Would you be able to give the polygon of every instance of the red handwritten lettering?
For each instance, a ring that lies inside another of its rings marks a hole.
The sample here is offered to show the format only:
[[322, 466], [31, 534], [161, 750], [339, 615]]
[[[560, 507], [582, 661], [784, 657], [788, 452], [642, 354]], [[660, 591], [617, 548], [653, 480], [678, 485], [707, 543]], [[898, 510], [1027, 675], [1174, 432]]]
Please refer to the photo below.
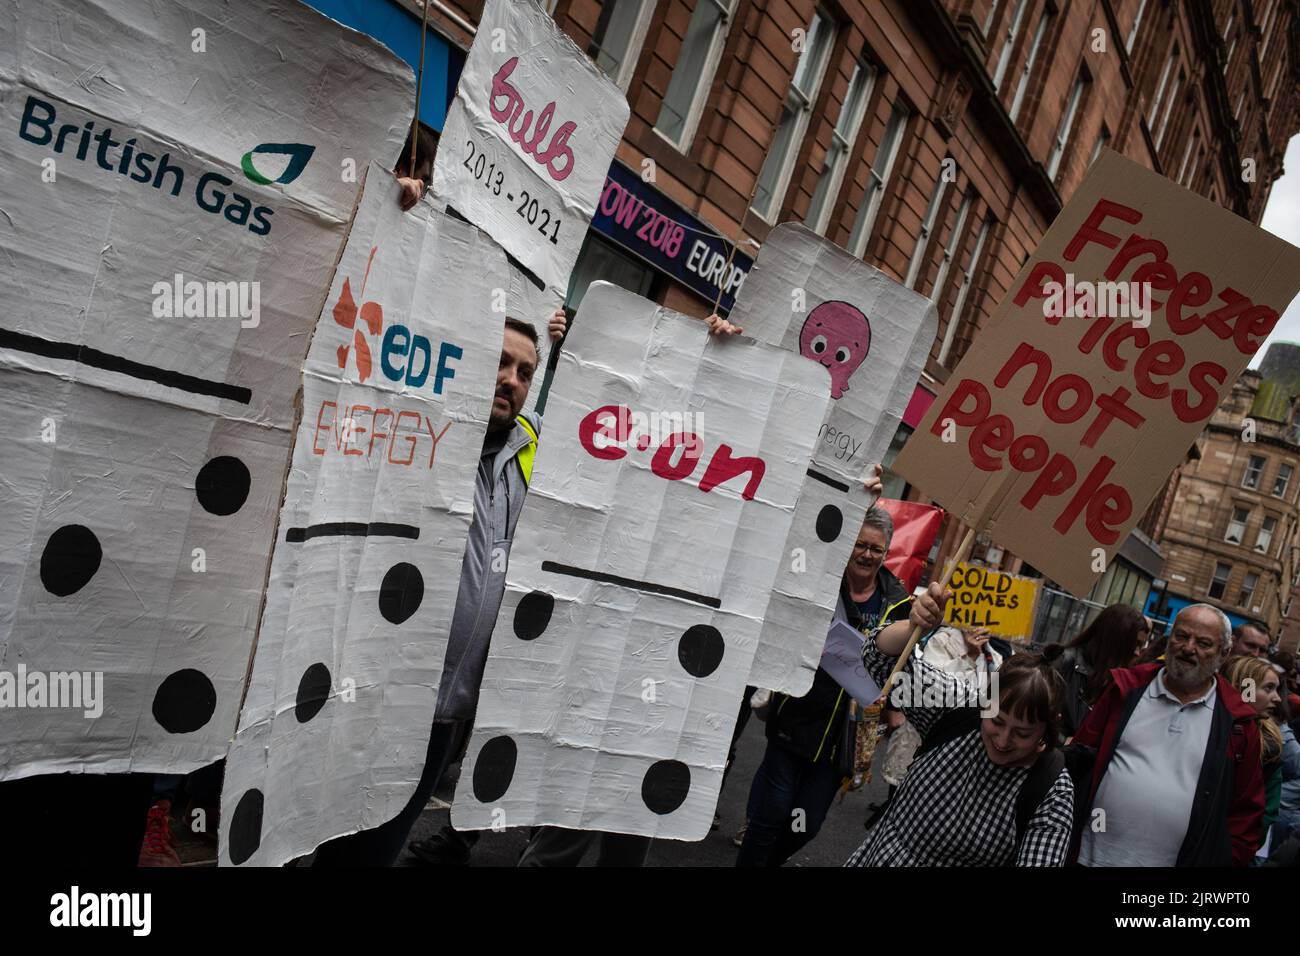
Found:
[[[493, 76], [489, 104], [491, 114], [495, 120], [505, 126], [512, 140], [517, 143], [525, 154], [532, 156], [537, 163], [545, 166], [552, 180], [563, 181], [573, 170], [576, 161], [568, 144], [569, 137], [577, 129], [576, 122], [565, 121], [552, 137], [545, 150], [539, 151], [540, 143], [549, 130], [556, 105], [554, 101], [547, 104], [538, 115], [534, 126], [532, 109], [524, 109], [523, 96], [508, 81], [520, 59], [516, 56], [506, 61]], [[530, 138], [529, 131], [531, 125], [533, 130]]]

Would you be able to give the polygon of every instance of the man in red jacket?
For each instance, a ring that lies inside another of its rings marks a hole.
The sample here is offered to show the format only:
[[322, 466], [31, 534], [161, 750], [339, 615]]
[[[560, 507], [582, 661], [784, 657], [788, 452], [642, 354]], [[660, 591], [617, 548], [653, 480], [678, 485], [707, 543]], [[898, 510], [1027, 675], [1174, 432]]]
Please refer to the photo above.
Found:
[[1076, 800], [1075, 852], [1079, 863], [1091, 866], [1248, 866], [1260, 842], [1264, 798], [1259, 735], [1254, 710], [1217, 671], [1233, 644], [1230, 623], [1219, 609], [1201, 603], [1184, 608], [1174, 620], [1165, 662], [1111, 671], [1113, 683], [1088, 713], [1073, 740], [1073, 751], [1086, 758], [1095, 754], [1087, 800]]

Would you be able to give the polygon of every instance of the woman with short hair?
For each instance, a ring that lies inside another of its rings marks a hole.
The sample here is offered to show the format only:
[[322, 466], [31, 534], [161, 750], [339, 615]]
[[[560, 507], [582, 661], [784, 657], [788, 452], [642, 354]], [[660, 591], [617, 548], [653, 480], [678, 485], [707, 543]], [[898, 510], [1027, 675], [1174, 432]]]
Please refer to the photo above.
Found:
[[[1075, 789], [1058, 747], [1064, 686], [1058, 673], [1037, 654], [1013, 655], [996, 673], [997, 713], [983, 718], [977, 708], [962, 705], [970, 699], [966, 683], [915, 656], [909, 659], [891, 696], [924, 737], [922, 748], [886, 811], [846, 866], [1060, 866], [1070, 846]], [[941, 625], [949, 592], [934, 584], [912, 601], [908, 618], [868, 632], [863, 651], [863, 662], [874, 680], [883, 687], [914, 626], [929, 630]]]

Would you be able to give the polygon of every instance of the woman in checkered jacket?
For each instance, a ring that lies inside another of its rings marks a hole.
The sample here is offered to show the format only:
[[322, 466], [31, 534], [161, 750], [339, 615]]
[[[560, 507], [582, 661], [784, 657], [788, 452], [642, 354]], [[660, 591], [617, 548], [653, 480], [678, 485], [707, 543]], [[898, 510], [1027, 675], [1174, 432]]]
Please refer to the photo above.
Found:
[[[1013, 655], [996, 673], [990, 691], [998, 694], [998, 715], [981, 719], [978, 707], [966, 706], [971, 694], [963, 682], [916, 657], [909, 658], [890, 697], [922, 734], [924, 743], [887, 810], [845, 865], [854, 866], [1060, 866], [1069, 850], [1075, 790], [1057, 746], [1065, 689], [1059, 674], [1038, 654]], [[866, 634], [863, 662], [875, 681], [883, 686], [915, 624], [927, 630], [940, 626], [949, 592], [935, 584], [913, 601], [908, 618]]]

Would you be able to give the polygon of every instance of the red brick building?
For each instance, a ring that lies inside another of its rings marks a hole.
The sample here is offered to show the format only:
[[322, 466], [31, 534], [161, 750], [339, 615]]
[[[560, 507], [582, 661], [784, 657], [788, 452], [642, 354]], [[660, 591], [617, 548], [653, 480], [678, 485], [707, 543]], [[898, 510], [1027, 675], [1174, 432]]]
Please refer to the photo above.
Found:
[[[652, 168], [647, 201], [697, 228], [705, 249], [675, 272], [652, 267], [623, 237], [594, 225], [569, 292], [574, 305], [592, 278], [611, 279], [683, 312], [704, 316], [712, 307], [718, 282], [732, 278], [708, 254], [740, 236], [739, 272], [776, 222], [799, 220], [937, 302], [940, 328], [891, 458], [1004, 295], [1012, 279], [1104, 144], [1258, 223], [1289, 138], [1300, 129], [1300, 0], [557, 0], [547, 5], [562, 29], [626, 90], [632, 114], [617, 156], [627, 181]], [[1158, 501], [1121, 553], [1120, 568], [1094, 588], [1094, 599], [1140, 602], [1164, 560], [1155, 539], [1168, 501]], [[474, 0], [444, 0], [431, 8], [430, 23], [455, 43], [466, 45], [483, 4]], [[980, 556], [1015, 570], [1021, 562], [983, 542]], [[965, 529], [951, 520], [935, 557], [944, 558]], [[891, 477], [886, 493], [918, 495]]]

